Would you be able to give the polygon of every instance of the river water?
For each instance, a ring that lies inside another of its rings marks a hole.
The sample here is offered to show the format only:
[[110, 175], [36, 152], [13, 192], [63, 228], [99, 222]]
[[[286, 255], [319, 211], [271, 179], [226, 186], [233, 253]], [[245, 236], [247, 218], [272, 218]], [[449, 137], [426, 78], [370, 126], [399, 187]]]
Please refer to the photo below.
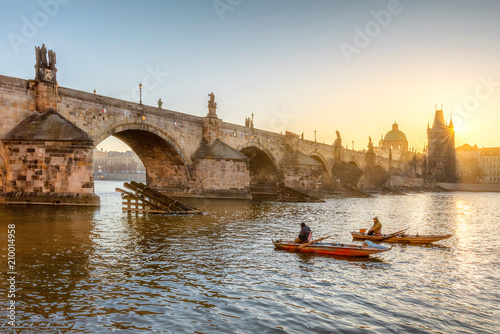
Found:
[[[120, 195], [113, 190], [122, 183], [114, 181], [97, 181], [95, 190], [101, 197], [101, 208], [40, 207], [34, 206], [0, 206], [1, 269], [3, 274], [0, 294], [2, 302], [0, 331], [7, 333], [318, 333], [498, 333], [500, 329], [500, 231], [500, 193], [429, 193], [354, 199], [331, 197], [324, 203], [295, 203], [201, 200], [195, 202], [206, 214], [193, 216], [136, 215], [122, 212]], [[299, 222], [306, 222], [312, 229], [316, 238], [331, 235], [333, 241], [352, 243], [349, 231], [370, 227], [374, 216], [378, 215], [387, 233], [409, 227], [411, 232], [440, 234], [453, 233], [452, 237], [429, 246], [394, 245], [393, 250], [367, 258], [351, 258], [305, 254], [274, 250], [271, 238], [293, 239], [299, 233]], [[15, 268], [7, 267], [8, 225], [15, 225]], [[15, 301], [15, 332], [11, 327], [8, 308], [11, 299]], [[15, 269], [15, 298], [7, 298], [12, 281], [6, 280]]]

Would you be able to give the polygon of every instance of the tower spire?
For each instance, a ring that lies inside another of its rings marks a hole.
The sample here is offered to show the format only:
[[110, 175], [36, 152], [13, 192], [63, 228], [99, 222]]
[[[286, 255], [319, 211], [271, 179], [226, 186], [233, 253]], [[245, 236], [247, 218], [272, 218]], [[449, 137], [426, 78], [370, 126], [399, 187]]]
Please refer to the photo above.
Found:
[[435, 117], [434, 121], [433, 128], [437, 126], [445, 126], [445, 122], [442, 107], [441, 110], [439, 110], [437, 109], [435, 113]]

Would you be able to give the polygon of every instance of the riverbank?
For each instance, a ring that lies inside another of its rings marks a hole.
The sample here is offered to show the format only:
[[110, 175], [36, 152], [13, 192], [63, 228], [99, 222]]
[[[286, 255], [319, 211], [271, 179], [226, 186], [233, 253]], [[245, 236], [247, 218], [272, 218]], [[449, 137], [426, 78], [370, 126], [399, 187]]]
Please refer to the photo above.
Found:
[[456, 191], [479, 192], [500, 192], [500, 185], [498, 184], [477, 184], [455, 183], [437, 183], [436, 185], [450, 191]]
[[146, 174], [144, 173], [107, 173], [103, 174], [100, 174], [95, 176], [95, 180], [100, 180], [121, 181], [127, 181], [125, 182], [132, 181], [141, 182], [145, 183], [146, 181]]

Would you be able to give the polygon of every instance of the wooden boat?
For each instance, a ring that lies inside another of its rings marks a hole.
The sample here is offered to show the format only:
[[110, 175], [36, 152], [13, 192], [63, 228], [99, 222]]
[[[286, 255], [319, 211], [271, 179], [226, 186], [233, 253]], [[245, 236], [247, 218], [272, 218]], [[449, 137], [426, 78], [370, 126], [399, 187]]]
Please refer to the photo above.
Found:
[[312, 244], [300, 247], [303, 244], [299, 244], [292, 241], [272, 240], [275, 247], [275, 249], [291, 251], [325, 254], [347, 256], [367, 256], [387, 251], [393, 247], [387, 247], [379, 245], [369, 241], [364, 242], [362, 245], [349, 244], [316, 242]]
[[382, 235], [368, 235], [364, 233], [354, 231], [350, 233], [352, 234], [353, 240], [367, 240], [375, 242], [401, 243], [423, 244], [427, 244], [449, 238], [453, 235], [450, 234], [446, 235], [410, 235], [406, 234], [392, 235], [394, 236], [381, 234]]

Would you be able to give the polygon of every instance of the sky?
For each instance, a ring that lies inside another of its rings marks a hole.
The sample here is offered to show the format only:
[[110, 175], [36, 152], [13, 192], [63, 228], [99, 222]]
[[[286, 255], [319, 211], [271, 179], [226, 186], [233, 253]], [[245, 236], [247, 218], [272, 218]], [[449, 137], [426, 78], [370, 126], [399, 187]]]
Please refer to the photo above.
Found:
[[[357, 1], [353, 0], [162, 0], [100, 0], [0, 0], [0, 74], [25, 79], [34, 79], [35, 47], [43, 44], [57, 53], [58, 85], [66, 87], [135, 102], [139, 101], [139, 83], [143, 84], [142, 96], [144, 104], [155, 106], [161, 97], [164, 108], [198, 116], [207, 115], [208, 94], [213, 91], [218, 105], [217, 114], [225, 122], [243, 125], [246, 117], [253, 115], [255, 128], [278, 132], [291, 131], [311, 140], [332, 144], [339, 130], [345, 146], [359, 150], [367, 147], [369, 135], [376, 144], [397, 123], [408, 139], [410, 148], [422, 151], [427, 141], [427, 126], [433, 122], [436, 106], [442, 107], [447, 122], [452, 118], [455, 126], [457, 147], [466, 143], [487, 147], [500, 146], [500, 23], [500, 1], [424, 0]], [[99, 146], [107, 150], [125, 150], [118, 140], [106, 140]]]

